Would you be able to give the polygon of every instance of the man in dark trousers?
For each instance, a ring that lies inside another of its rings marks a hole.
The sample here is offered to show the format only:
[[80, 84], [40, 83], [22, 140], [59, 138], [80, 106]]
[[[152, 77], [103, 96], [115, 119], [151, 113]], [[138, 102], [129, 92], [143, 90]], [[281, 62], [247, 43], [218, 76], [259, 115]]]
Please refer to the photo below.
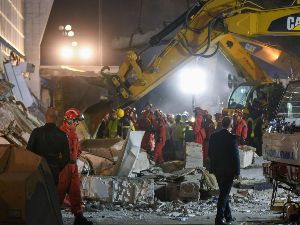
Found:
[[[48, 110], [45, 116], [46, 120], [46, 124], [44, 126], [34, 129], [32, 133], [28, 142], [27, 149], [28, 150], [40, 156], [44, 157], [48, 164], [52, 174], [56, 187], [59, 182], [59, 174], [70, 161], [70, 154], [69, 141], [66, 133], [62, 131], [57, 127], [55, 123], [57, 119], [57, 110], [51, 106]], [[60, 154], [63, 156], [59, 159]]]
[[211, 135], [209, 143], [209, 148], [208, 153], [210, 160], [210, 173], [215, 175], [217, 180], [220, 191], [220, 193], [217, 205], [217, 215], [215, 220], [215, 224], [230, 224], [234, 220], [231, 214], [229, 203], [229, 195], [233, 182], [233, 180], [238, 178], [240, 173], [240, 165], [238, 145], [235, 135], [231, 134], [230, 131], [232, 127], [233, 121], [231, 117], [227, 116], [222, 119], [222, 130]]

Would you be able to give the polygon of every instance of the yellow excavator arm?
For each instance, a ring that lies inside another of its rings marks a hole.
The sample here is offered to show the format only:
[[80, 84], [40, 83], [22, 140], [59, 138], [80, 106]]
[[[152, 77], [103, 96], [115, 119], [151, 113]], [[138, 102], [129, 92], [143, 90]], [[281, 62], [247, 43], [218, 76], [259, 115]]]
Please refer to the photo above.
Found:
[[220, 50], [224, 55], [231, 63], [234, 67], [236, 71], [238, 76], [245, 79], [248, 82], [256, 81], [261, 82], [266, 82], [271, 83], [272, 81], [270, 78], [258, 64], [252, 59], [251, 54], [246, 51], [235, 38], [232, 34], [228, 34], [219, 42], [221, 43]]
[[[142, 48], [137, 52], [130, 51], [126, 53], [126, 58], [116, 75], [110, 75], [106, 74], [102, 70], [102, 76], [97, 78], [77, 78], [82, 80], [76, 85], [81, 85], [80, 89], [70, 85], [70, 80], [74, 81], [75, 78], [62, 78], [56, 86], [54, 94], [54, 106], [59, 110], [59, 123], [61, 123], [64, 111], [71, 107], [76, 107], [83, 112], [86, 118], [84, 126], [90, 137], [94, 136], [105, 114], [108, 113], [110, 108], [124, 107], [141, 98], [165, 80], [172, 74], [197, 57], [209, 57], [215, 54], [219, 48], [220, 42], [227, 34], [232, 33], [248, 36], [269, 35], [300, 35], [298, 22], [300, 19], [300, 6], [295, 6], [273, 9], [265, 9], [248, 1], [224, 0], [213, 0], [205, 2], [197, 3], [172, 23], [159, 33], [151, 38], [148, 44]], [[146, 69], [140, 57], [149, 47], [157, 45], [160, 41], [185, 22], [185, 28], [178, 33], [173, 39]], [[112, 97], [111, 102], [101, 100], [101, 90], [94, 91], [90, 93], [89, 89], [96, 86], [106, 88]], [[139, 78], [134, 83], [130, 85], [127, 79], [133, 69]], [[207, 55], [209, 48], [217, 45], [215, 52], [211, 55]], [[87, 86], [86, 91], [82, 90], [83, 85]], [[90, 95], [92, 100], [88, 99]]]

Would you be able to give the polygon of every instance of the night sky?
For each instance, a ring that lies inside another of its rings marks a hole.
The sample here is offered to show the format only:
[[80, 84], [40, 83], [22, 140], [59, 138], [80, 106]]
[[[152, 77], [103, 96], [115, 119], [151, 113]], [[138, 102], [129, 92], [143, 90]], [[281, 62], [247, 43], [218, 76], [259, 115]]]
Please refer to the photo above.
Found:
[[[102, 52], [102, 65], [115, 66], [120, 66], [125, 58], [125, 52], [112, 51], [110, 48], [111, 42], [114, 38], [126, 36], [128, 37], [137, 30], [139, 19], [141, 0], [108, 0], [100, 2], [99, 0], [55, 0], [53, 6], [44, 35], [41, 45], [41, 65], [78, 65], [95, 66], [100, 65], [99, 54], [99, 44], [102, 40], [103, 51]], [[160, 108], [166, 113], [181, 113], [186, 110], [191, 111], [191, 102], [192, 94], [182, 91], [180, 86], [181, 78], [181, 71], [178, 71], [163, 83], [141, 99], [136, 106], [140, 106], [144, 102], [149, 101], [153, 103], [153, 108]], [[163, 22], [171, 22], [187, 10], [188, 3], [196, 2], [196, 0], [192, 1], [180, 0], [162, 0], [164, 1], [143, 0], [143, 7], [141, 17], [141, 23], [140, 27], [145, 34], [148, 31], [163, 28]], [[236, 73], [233, 67], [221, 53], [218, 53], [216, 57], [217, 63], [216, 77], [209, 77], [205, 93], [198, 94], [196, 99], [198, 104], [204, 108], [209, 105], [218, 106], [216, 100], [218, 96], [223, 103], [222, 107], [226, 107], [228, 98], [231, 91], [227, 86], [227, 77], [228, 73], [235, 75]], [[81, 60], [78, 56], [68, 61], [60, 58], [60, 50], [62, 46], [69, 45], [73, 41], [78, 41], [77, 49], [83, 46], [87, 46], [93, 49], [93, 58], [90, 60]], [[160, 46], [148, 50], [142, 57], [146, 66], [154, 56], [158, 55], [164, 46]], [[59, 25], [71, 25], [75, 34], [72, 38], [62, 36], [62, 31], [58, 30]], [[257, 60], [258, 64], [264, 68], [266, 73], [271, 77], [275, 73], [280, 73], [276, 68], [260, 60]], [[102, 39], [99, 33], [99, 14], [102, 21]], [[195, 68], [195, 60], [188, 65], [184, 68]], [[202, 66], [205, 67], [205, 61], [202, 59]]]

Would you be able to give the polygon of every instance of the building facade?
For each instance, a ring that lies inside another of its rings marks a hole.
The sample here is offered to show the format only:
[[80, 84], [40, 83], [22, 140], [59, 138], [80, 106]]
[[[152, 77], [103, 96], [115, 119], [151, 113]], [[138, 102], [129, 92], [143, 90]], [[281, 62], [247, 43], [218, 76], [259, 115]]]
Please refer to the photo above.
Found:
[[25, 41], [24, 29], [25, 21], [24, 16], [25, 18], [24, 11], [24, 0], [0, 0], [0, 36], [1, 62], [0, 68], [4, 67], [3, 66], [3, 62], [12, 58], [12, 57], [18, 60], [24, 59], [25, 55], [25, 49], [24, 45]]

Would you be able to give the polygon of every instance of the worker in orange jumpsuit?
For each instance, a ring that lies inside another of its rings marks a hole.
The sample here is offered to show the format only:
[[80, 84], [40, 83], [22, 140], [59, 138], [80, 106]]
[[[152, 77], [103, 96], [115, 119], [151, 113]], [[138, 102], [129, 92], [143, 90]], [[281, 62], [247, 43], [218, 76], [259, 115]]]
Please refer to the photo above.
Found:
[[240, 146], [245, 144], [245, 141], [247, 137], [247, 132], [248, 130], [246, 121], [243, 118], [242, 120], [243, 114], [243, 113], [241, 109], [237, 108], [235, 112], [236, 118], [235, 123], [234, 121], [233, 127], [231, 131], [231, 133], [236, 135], [238, 141], [238, 145]]
[[211, 118], [211, 115], [209, 115], [207, 110], [203, 110], [202, 115], [205, 121], [205, 126], [204, 126], [206, 137], [204, 140], [203, 149], [203, 165], [208, 168], [209, 168], [209, 162], [210, 162], [208, 154], [209, 142], [210, 137], [213, 132], [214, 134], [215, 128], [214, 123]]
[[78, 171], [78, 167], [76, 161], [82, 152], [79, 141], [80, 141], [76, 133], [76, 129], [79, 124], [79, 121], [83, 120], [83, 117], [78, 110], [74, 108], [71, 108], [66, 111], [64, 119], [63, 124], [60, 129], [66, 133], [68, 137], [69, 141], [70, 153], [70, 161], [68, 165], [60, 172], [60, 176], [59, 183], [57, 188], [60, 204], [61, 206], [67, 193], [69, 197], [71, 204], [71, 212], [75, 215], [74, 225], [81, 224], [90, 225], [94, 223], [87, 220], [83, 215], [83, 210], [81, 206], [82, 201], [80, 189], [80, 179]]
[[166, 125], [163, 117], [161, 116], [163, 115], [162, 111], [157, 109], [154, 114], [156, 118], [157, 123], [156, 128], [155, 143], [155, 147], [153, 155], [153, 161], [156, 163], [163, 163], [164, 161], [162, 154], [162, 150], [165, 145], [166, 137]]
[[194, 112], [195, 116], [195, 121], [193, 127], [193, 133], [194, 133], [196, 137], [195, 138], [195, 142], [203, 145], [204, 141], [205, 137], [206, 139], [205, 129], [201, 127], [203, 120], [204, 122], [202, 115], [202, 109], [200, 107], [196, 107], [193, 112]]
[[138, 125], [139, 130], [144, 131], [145, 131], [145, 133], [142, 140], [141, 147], [143, 149], [148, 151], [148, 153], [151, 153], [151, 151], [153, 148], [153, 137], [155, 122], [155, 118], [153, 112], [151, 111], [152, 103], [151, 105], [148, 101], [145, 105], [145, 111], [143, 111], [139, 120]]

